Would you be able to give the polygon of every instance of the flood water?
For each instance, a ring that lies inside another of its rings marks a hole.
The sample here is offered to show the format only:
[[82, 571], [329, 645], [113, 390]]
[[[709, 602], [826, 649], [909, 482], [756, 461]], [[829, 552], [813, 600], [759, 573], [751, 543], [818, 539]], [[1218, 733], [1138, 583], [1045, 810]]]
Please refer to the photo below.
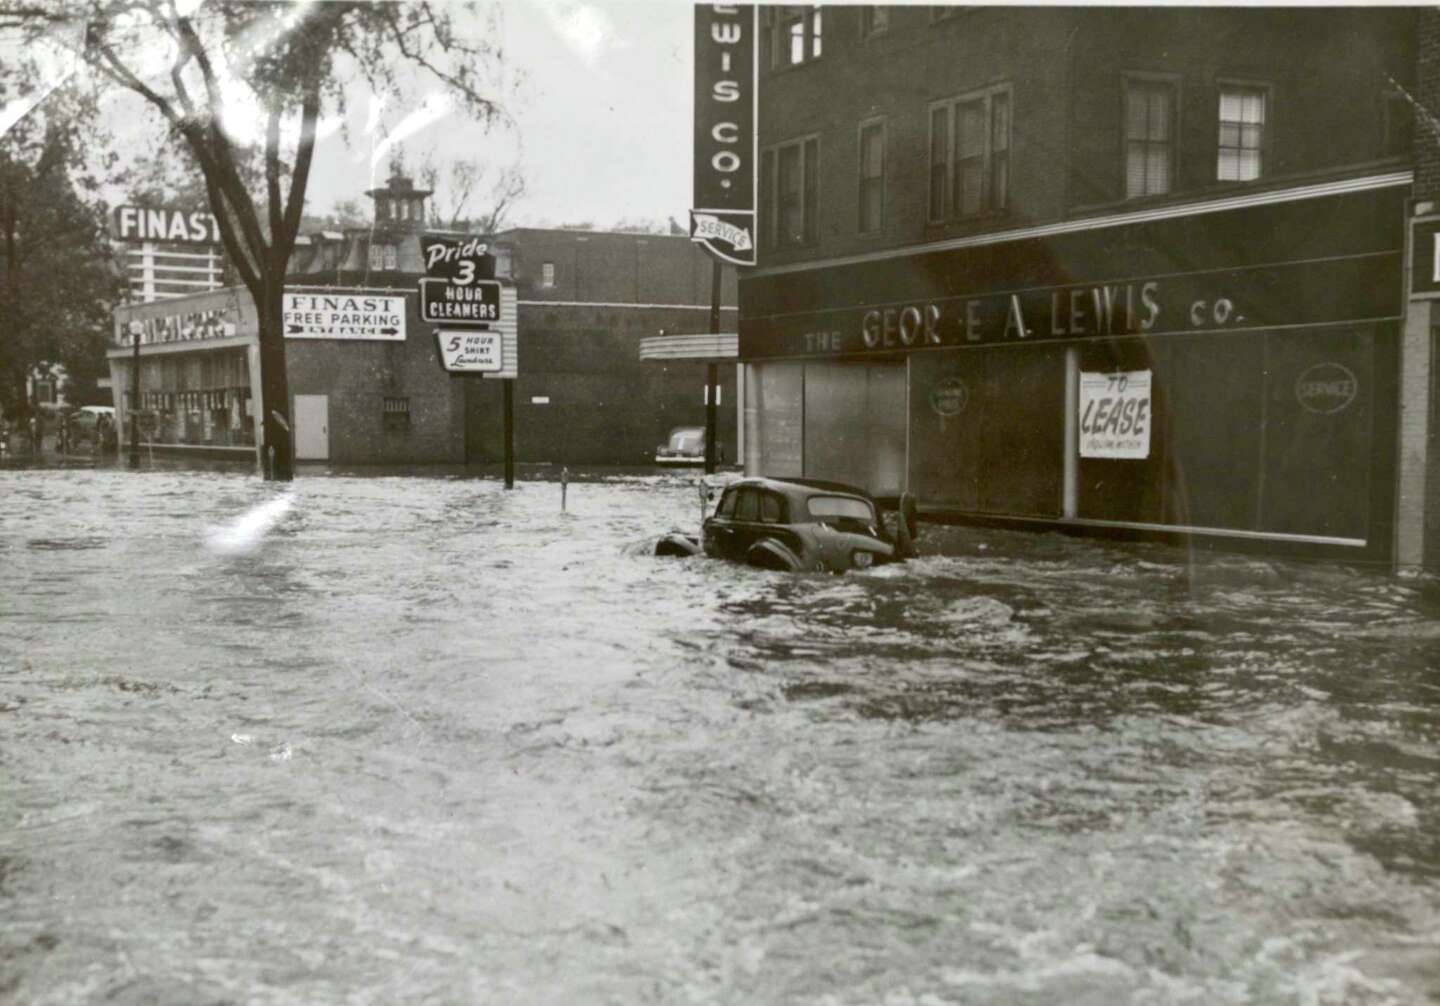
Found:
[[693, 474], [579, 474], [562, 515], [557, 482], [402, 476], [305, 475], [283, 490], [242, 471], [74, 470], [0, 470], [0, 1002], [22, 1003], [1053, 1004], [1186, 1003], [1407, 1004], [1440, 1001], [1440, 593], [1432, 582], [1353, 570], [999, 532], [927, 528], [916, 562], [842, 576], [785, 574], [645, 554], [657, 532], [698, 523]]

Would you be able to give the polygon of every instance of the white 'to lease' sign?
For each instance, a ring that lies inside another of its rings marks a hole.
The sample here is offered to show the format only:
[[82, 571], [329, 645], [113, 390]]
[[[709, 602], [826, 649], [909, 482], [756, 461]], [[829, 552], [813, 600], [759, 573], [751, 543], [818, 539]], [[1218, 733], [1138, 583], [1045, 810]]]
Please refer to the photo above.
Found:
[[406, 337], [406, 316], [405, 297], [352, 291], [343, 293], [285, 293], [283, 303], [283, 325], [286, 338], [404, 341]]
[[473, 331], [439, 330], [437, 334], [442, 359], [445, 369], [452, 372], [497, 372], [503, 370], [503, 357], [502, 334], [497, 331]]
[[1149, 455], [1152, 421], [1151, 370], [1108, 373], [1081, 372], [1079, 402], [1080, 416], [1079, 437], [1081, 458], [1145, 459]]

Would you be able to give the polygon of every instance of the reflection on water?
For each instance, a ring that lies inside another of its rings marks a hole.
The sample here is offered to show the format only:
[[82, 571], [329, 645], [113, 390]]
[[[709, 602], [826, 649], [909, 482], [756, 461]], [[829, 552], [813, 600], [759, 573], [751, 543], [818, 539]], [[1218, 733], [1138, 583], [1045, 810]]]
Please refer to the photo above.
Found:
[[842, 577], [779, 574], [645, 554], [654, 534], [697, 522], [692, 475], [573, 473], [564, 514], [554, 482], [362, 473], [303, 476], [288, 491], [261, 484], [244, 471], [0, 470], [0, 561], [8, 572], [0, 617], [0, 1002], [1085, 1003], [1421, 1003], [1440, 998], [1440, 596], [1431, 583], [1353, 571], [986, 531], [928, 528], [925, 559]]

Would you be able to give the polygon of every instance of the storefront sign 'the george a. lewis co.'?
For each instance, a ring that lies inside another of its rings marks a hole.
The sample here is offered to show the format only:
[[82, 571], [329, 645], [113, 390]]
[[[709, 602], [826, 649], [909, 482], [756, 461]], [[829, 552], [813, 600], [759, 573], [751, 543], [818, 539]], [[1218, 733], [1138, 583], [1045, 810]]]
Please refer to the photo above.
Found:
[[757, 93], [756, 60], [758, 6], [753, 4], [700, 4], [694, 8], [695, 39], [694, 174], [691, 238], [719, 258], [738, 265], [755, 265]]

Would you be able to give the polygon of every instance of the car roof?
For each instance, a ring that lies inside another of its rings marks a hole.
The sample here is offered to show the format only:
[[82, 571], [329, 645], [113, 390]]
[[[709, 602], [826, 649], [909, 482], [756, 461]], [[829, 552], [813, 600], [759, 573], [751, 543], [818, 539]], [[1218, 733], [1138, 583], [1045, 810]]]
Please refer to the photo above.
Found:
[[747, 486], [761, 487], [796, 495], [839, 494], [854, 496], [873, 503], [868, 493], [864, 490], [848, 484], [823, 480], [800, 478], [776, 478], [760, 476], [743, 478], [734, 482], [727, 488]]

